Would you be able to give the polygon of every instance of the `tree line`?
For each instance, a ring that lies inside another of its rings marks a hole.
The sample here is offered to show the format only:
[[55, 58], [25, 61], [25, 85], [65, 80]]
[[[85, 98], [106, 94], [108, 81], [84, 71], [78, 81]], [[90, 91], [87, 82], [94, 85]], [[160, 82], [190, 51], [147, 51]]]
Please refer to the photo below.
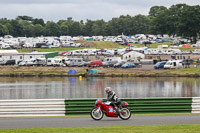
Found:
[[30, 37], [34, 37], [43, 35], [44, 36], [60, 36], [64, 35], [77, 36], [81, 35], [86, 36], [101, 35], [106, 36], [110, 35], [114, 36], [122, 34], [128, 35], [143, 34], [164, 34], [181, 36], [183, 37], [196, 39], [199, 35], [200, 31], [200, 6], [198, 5], [192, 6], [184, 4], [171, 5], [173, 6], [168, 8], [164, 6], [155, 6], [151, 7], [148, 15], [146, 16], [141, 14], [134, 16], [126, 15], [122, 15], [118, 17], [114, 18], [107, 22], [102, 19], [98, 20], [91, 20], [87, 19], [85, 23], [82, 19], [81, 21], [76, 21], [69, 17], [65, 20], [59, 20], [58, 22], [48, 21], [46, 22], [42, 19], [35, 18], [28, 16], [19, 16], [15, 19], [11, 19], [3, 18], [0, 19], [0, 37], [8, 34], [17, 37], [23, 36]]

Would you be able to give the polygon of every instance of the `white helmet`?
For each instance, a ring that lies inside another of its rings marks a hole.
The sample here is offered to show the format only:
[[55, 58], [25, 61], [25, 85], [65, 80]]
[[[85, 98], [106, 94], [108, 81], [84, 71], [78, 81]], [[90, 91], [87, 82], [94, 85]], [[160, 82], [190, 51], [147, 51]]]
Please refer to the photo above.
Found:
[[109, 93], [111, 91], [111, 87], [106, 87], [105, 90], [106, 93]]

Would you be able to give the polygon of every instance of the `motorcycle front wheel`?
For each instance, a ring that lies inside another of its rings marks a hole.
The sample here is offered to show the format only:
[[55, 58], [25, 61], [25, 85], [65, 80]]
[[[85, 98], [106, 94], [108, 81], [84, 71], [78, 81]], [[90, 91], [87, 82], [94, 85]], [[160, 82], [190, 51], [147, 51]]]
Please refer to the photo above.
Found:
[[127, 108], [121, 108], [119, 112], [119, 117], [123, 120], [127, 120], [131, 117], [131, 113], [129, 109]]
[[102, 111], [95, 107], [95, 108], [92, 109], [90, 114], [93, 119], [96, 120], [101, 120], [103, 118], [104, 114]]

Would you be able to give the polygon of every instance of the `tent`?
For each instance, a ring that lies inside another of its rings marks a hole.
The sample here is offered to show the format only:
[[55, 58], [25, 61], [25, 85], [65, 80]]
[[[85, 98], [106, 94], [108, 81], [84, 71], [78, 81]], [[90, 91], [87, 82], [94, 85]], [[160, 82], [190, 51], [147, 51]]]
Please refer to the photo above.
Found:
[[76, 70], [72, 69], [68, 71], [68, 74], [76, 74]]
[[89, 74], [92, 74], [100, 72], [100, 70], [96, 69], [90, 69], [89, 72]]
[[183, 45], [181, 46], [183, 47], [191, 47], [191, 44], [185, 44]]

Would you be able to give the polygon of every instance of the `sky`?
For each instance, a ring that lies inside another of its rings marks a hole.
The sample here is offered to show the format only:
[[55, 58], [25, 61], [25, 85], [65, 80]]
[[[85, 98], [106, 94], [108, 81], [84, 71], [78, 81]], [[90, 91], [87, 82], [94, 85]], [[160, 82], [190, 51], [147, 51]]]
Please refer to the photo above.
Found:
[[108, 21], [115, 17], [119, 17], [121, 15], [126, 15], [128, 14], [132, 16], [139, 15], [137, 14], [147, 15], [151, 7], [156, 6], [164, 6], [169, 8], [171, 6], [177, 4], [184, 3], [188, 5], [200, 5], [200, 0], [0, 0], [0, 18], [3, 18], [14, 19], [18, 16], [24, 16], [24, 15], [33, 17], [34, 18], [42, 18], [46, 21], [52, 21], [56, 22], [62, 19], [66, 19], [71, 16], [74, 20], [78, 21], [82, 20], [86, 21], [88, 19], [92, 20], [103, 19], [106, 21]]

